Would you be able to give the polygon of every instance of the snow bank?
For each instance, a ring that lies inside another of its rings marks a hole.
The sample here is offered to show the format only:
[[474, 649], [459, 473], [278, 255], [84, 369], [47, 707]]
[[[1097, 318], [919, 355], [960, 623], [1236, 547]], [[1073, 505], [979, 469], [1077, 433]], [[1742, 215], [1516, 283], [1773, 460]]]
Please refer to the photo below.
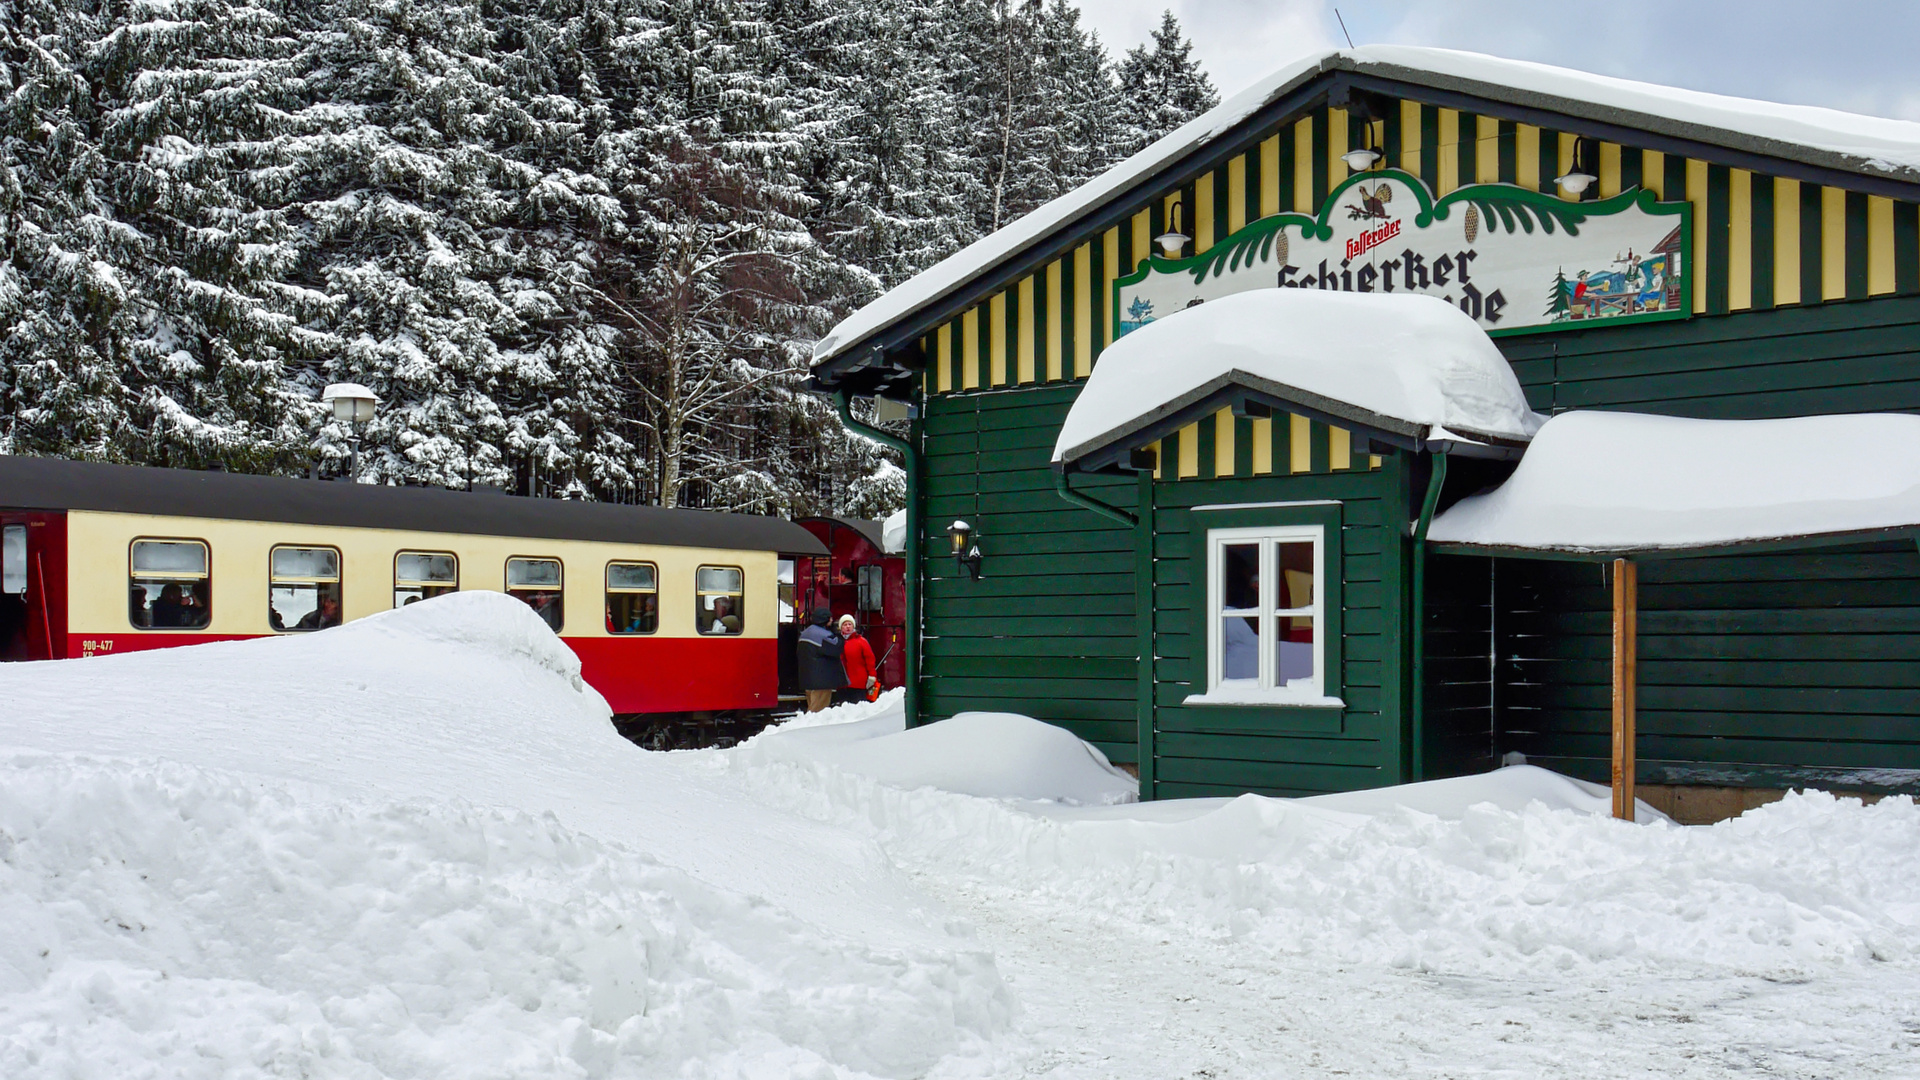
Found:
[[[1768, 420], [1709, 420], [1577, 410], [1556, 416], [1542, 427], [1514, 474], [1496, 490], [1464, 499], [1435, 518], [1428, 535], [1433, 541], [1487, 546], [1578, 551], [1625, 551], [1698, 547], [1786, 537], [1920, 525], [1920, 417], [1894, 414], [1841, 415]], [[1856, 460], [1862, 447], [1873, 448], [1876, 466], [1862, 470]]]
[[[1377, 816], [1407, 809], [1453, 821], [1463, 820], [1473, 808], [1486, 805], [1517, 813], [1536, 803], [1549, 809], [1573, 811], [1596, 816], [1612, 815], [1612, 792], [1607, 786], [1585, 782], [1535, 766], [1515, 765], [1485, 773], [1403, 785], [1310, 797], [1298, 800], [1303, 805], [1347, 813]], [[1671, 822], [1669, 817], [1643, 801], [1636, 799], [1636, 820], [1640, 822]]]
[[870, 713], [834, 717], [840, 722], [771, 729], [750, 741], [756, 760], [828, 764], [894, 788], [926, 788], [982, 798], [1056, 802], [1074, 805], [1106, 805], [1136, 800], [1138, 781], [1112, 765], [1098, 749], [1056, 726], [1012, 713], [969, 712], [910, 730], [905, 728], [903, 691], [894, 691]]
[[1818, 163], [1907, 179], [1920, 178], [1920, 123], [1704, 93], [1462, 51], [1406, 46], [1371, 46], [1311, 54], [1290, 62], [1093, 179], [948, 257], [853, 313], [814, 346], [813, 364], [825, 362], [890, 324], [955, 291], [1143, 179], [1155, 174], [1323, 72], [1346, 69], [1446, 89], [1463, 90], [1534, 107], [1697, 139], [1712, 145], [1732, 145], [1801, 159], [1808, 148], [1828, 157]]
[[904, 554], [907, 542], [907, 513], [904, 508], [889, 515], [884, 521], [882, 529], [882, 544], [884, 552], [888, 554]]
[[1243, 797], [1086, 808], [1013, 803], [928, 789], [904, 790], [837, 765], [834, 754], [770, 753], [763, 739], [708, 759], [776, 804], [868, 833], [904, 864], [934, 869], [1187, 935], [1328, 960], [1503, 977], [1525, 972], [1552, 979], [1569, 972], [1730, 970], [1784, 977], [1822, 966], [1920, 958], [1920, 808], [1903, 796], [1870, 807], [1818, 793], [1798, 795], [1706, 829], [1606, 818], [1595, 790], [1526, 766], [1483, 777], [1305, 800]]
[[601, 698], [579, 680], [578, 661], [525, 606], [496, 594], [469, 591], [314, 635], [0, 668], [0, 975], [0, 1076], [265, 1073], [408, 1077], [426, 1075], [917, 1075], [995, 1044], [1011, 1026], [1014, 1007], [989, 953], [955, 931], [870, 840], [741, 800], [736, 788], [691, 776], [680, 755], [647, 754], [616, 736]]
[[1108, 347], [1071, 408], [1058, 437], [1052, 460], [1057, 464], [1109, 445], [1232, 384], [1263, 390], [1331, 414], [1363, 420], [1378, 416], [1413, 429], [1418, 436], [1451, 437], [1433, 431], [1438, 427], [1473, 437], [1525, 442], [1541, 424], [1500, 351], [1470, 317], [1439, 298], [1409, 294], [1357, 294], [1298, 289], [1259, 289], [1224, 297], [1146, 324]]

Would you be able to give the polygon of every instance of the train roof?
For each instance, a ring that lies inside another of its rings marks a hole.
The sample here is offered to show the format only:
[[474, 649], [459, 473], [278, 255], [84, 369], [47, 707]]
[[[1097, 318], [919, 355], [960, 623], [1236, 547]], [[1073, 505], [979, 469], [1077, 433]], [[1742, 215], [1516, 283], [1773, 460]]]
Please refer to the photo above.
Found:
[[864, 537], [878, 550], [884, 552], [881, 522], [876, 520], [826, 515], [819, 515], [810, 517], [794, 519], [800, 524], [816, 521], [833, 523], [852, 530]]
[[754, 515], [464, 492], [433, 488], [399, 487], [0, 455], [0, 506], [35, 510], [75, 510], [446, 533], [643, 544], [821, 555], [829, 552], [809, 531], [785, 519]]

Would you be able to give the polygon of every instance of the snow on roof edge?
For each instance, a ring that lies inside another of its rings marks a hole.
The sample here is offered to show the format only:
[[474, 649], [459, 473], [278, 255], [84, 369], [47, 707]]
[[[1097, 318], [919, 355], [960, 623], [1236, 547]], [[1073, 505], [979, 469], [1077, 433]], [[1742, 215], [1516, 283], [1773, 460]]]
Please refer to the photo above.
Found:
[[1506, 444], [1525, 444], [1544, 420], [1530, 408], [1510, 365], [1482, 328], [1452, 305], [1434, 297], [1410, 294], [1360, 294], [1313, 290], [1257, 289], [1230, 295], [1150, 322], [1109, 347], [1076, 398], [1059, 430], [1051, 462], [1060, 468], [1140, 435], [1238, 386], [1340, 421], [1394, 435], [1428, 440], [1437, 431]]
[[[1920, 184], [1920, 124], [1811, 106], [1789, 105], [1670, 87], [1463, 51], [1410, 46], [1368, 46], [1312, 53], [1291, 62], [1091, 180], [971, 244], [856, 310], [815, 343], [811, 366], [818, 367], [892, 323], [990, 273], [1000, 263], [1125, 187], [1233, 126], [1311, 78], [1332, 70], [1362, 71], [1576, 114], [1788, 159], [1824, 156], [1826, 167]], [[1666, 111], [1648, 110], [1658, 102], [1669, 106]]]
[[[1863, 413], [1748, 420], [1716, 420], [1603, 410], [1575, 410], [1555, 415], [1541, 428], [1513, 475], [1496, 488], [1466, 497], [1434, 518], [1427, 539], [1438, 545], [1474, 551], [1579, 555], [1679, 552], [1840, 537], [1903, 536], [1920, 530], [1920, 416], [1900, 413]], [[1853, 461], [1862, 442], [1880, 451], [1883, 468], [1862, 472]]]

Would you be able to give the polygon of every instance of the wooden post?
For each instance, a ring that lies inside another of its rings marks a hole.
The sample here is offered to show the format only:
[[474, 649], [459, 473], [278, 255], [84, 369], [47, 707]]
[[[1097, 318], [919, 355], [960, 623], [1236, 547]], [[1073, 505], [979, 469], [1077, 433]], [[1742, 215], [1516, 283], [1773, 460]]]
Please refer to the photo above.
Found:
[[1633, 822], [1635, 815], [1635, 720], [1637, 648], [1636, 641], [1637, 605], [1637, 565], [1626, 559], [1615, 559], [1613, 565], [1612, 712], [1612, 779], [1613, 815], [1619, 819]]

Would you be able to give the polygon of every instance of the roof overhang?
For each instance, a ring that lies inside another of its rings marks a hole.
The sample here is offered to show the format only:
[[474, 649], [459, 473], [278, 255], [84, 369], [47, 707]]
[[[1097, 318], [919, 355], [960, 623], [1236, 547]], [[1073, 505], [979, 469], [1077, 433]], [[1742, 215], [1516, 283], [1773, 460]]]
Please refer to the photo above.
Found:
[[1644, 546], [1573, 548], [1527, 547], [1428, 540], [1428, 549], [1438, 554], [1471, 555], [1567, 562], [1608, 562], [1620, 559], [1642, 562], [1718, 556], [1763, 554], [1895, 541], [1920, 543], [1920, 521], [1910, 526], [1828, 532], [1815, 532], [1726, 543], [1685, 546]]

